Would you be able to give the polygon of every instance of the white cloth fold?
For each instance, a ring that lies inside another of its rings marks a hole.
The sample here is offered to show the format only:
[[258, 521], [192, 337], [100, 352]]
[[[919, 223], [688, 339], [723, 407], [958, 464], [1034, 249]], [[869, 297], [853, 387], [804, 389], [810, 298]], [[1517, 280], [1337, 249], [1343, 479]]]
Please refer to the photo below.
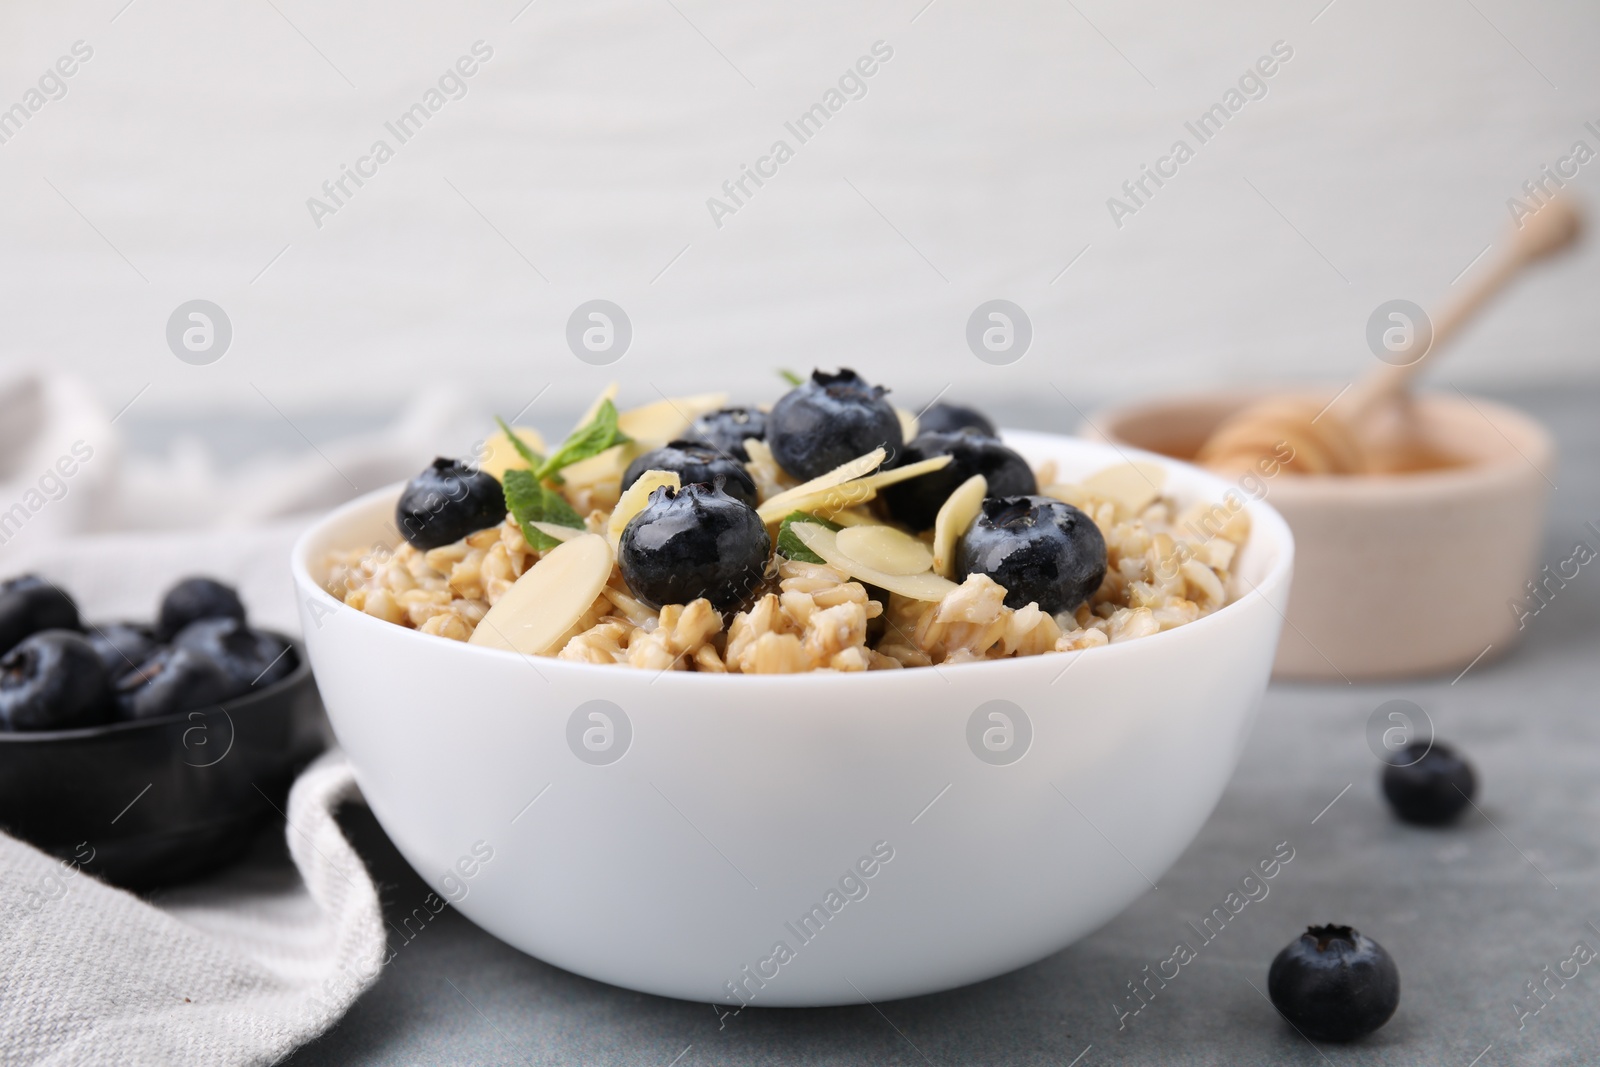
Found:
[[83, 875], [18, 840], [0, 834], [0, 1064], [77, 1065], [267, 1064], [277, 1061], [333, 1024], [378, 976], [386, 946], [376, 888], [334, 819], [339, 804], [359, 797], [353, 774], [341, 753], [331, 751], [316, 762], [295, 783], [288, 803], [286, 838], [294, 866], [254, 862], [148, 902]]

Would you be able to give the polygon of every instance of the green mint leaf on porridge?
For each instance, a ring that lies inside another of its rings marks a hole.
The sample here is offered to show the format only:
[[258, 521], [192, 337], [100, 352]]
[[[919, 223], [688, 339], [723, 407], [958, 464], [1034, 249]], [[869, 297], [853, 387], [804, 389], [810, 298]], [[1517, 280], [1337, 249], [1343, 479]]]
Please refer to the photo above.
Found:
[[530, 468], [536, 470], [543, 464], [544, 458], [528, 446], [500, 417], [496, 416], [495, 421], [515, 450], [522, 459], [529, 464]]
[[811, 514], [795, 510], [782, 520], [777, 541], [777, 551], [787, 558], [796, 561], [823, 565], [825, 561], [807, 548], [790, 528], [793, 523], [797, 522], [818, 524], [836, 532], [843, 528], [838, 524]]
[[791, 386], [796, 387], [803, 385], [805, 380], [802, 377], [787, 369], [780, 368], [776, 373]]
[[617, 445], [631, 443], [631, 438], [619, 429], [618, 414], [613, 403], [608, 399], [602, 402], [594, 418], [588, 423], [574, 431], [536, 470], [540, 481], [549, 478], [562, 468], [592, 457]]
[[540, 551], [551, 550], [560, 542], [530, 525], [536, 521], [582, 529], [585, 522], [558, 492], [541, 484], [532, 472], [514, 468], [505, 472], [503, 487], [508, 509], [521, 527], [525, 539], [530, 546]]

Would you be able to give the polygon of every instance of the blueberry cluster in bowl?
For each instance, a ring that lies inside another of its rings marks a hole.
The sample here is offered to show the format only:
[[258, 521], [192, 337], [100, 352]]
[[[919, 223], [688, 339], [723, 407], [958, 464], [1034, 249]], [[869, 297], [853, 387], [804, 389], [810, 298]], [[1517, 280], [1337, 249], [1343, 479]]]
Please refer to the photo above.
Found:
[[148, 624], [132, 622], [85, 623], [72, 596], [44, 578], [29, 574], [0, 582], [0, 731], [49, 731], [94, 727], [121, 721], [141, 721], [216, 706], [288, 676], [297, 664], [292, 648], [278, 637], [252, 628], [235, 589], [208, 577], [189, 577], [172, 586], [161, 599], [157, 619]]

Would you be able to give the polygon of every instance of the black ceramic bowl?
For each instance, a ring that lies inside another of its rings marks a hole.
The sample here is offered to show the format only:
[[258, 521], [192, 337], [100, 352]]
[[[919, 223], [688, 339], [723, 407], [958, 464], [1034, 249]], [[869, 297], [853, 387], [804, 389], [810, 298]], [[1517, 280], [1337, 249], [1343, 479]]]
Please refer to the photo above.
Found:
[[64, 731], [0, 732], [0, 829], [109, 882], [129, 889], [150, 889], [192, 879], [223, 866], [243, 853], [266, 822], [283, 817], [288, 789], [297, 773], [326, 746], [328, 733], [324, 713], [302, 645], [276, 634], [290, 644], [297, 664], [287, 677], [218, 707], [146, 720]]

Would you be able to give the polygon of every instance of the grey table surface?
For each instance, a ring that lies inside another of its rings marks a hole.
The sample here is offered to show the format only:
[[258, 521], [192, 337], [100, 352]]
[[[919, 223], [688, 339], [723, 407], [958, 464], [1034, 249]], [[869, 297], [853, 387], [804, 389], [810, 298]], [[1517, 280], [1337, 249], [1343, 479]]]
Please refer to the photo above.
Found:
[[[1103, 929], [1033, 966], [962, 989], [903, 1001], [830, 1009], [749, 1009], [721, 1020], [713, 1007], [639, 994], [575, 976], [501, 944], [449, 908], [406, 940], [398, 924], [429, 893], [363, 808], [348, 809], [345, 823], [382, 887], [394, 960], [338, 1026], [294, 1055], [295, 1064], [632, 1064], [695, 1067], [712, 1064], [1414, 1064], [1471, 1065], [1600, 1063], [1600, 960], [1582, 968], [1544, 1001], [1531, 999], [1526, 985], [1557, 969], [1579, 942], [1600, 951], [1600, 725], [1594, 709], [1600, 689], [1600, 568], [1585, 568], [1528, 626], [1522, 643], [1503, 657], [1486, 658], [1463, 675], [1384, 685], [1273, 685], [1239, 769], [1205, 828], [1158, 885]], [[1388, 947], [1402, 972], [1402, 1004], [1386, 1028], [1354, 1045], [1312, 1044], [1283, 1023], [1263, 996], [1269, 961], [1310, 922], [1350, 922]], [[1426, 709], [1440, 736], [1467, 752], [1479, 771], [1478, 808], [1448, 830], [1413, 829], [1392, 819], [1377, 788], [1378, 764], [1365, 739], [1368, 717], [1379, 704], [1399, 697]], [[1513, 395], [1553, 426], [1563, 454], [1544, 560], [1566, 559], [1600, 513], [1600, 391]], [[1119, 1020], [1127, 983], [1167, 956], [1254, 863], [1284, 841], [1295, 851], [1264, 899], [1248, 906], [1135, 1016]], [[1427, 605], [1392, 604], [1385, 609], [1414, 613], [1419, 626], [1429, 625]], [[1027, 426], [1033, 413], [1019, 407], [1007, 421]]]

